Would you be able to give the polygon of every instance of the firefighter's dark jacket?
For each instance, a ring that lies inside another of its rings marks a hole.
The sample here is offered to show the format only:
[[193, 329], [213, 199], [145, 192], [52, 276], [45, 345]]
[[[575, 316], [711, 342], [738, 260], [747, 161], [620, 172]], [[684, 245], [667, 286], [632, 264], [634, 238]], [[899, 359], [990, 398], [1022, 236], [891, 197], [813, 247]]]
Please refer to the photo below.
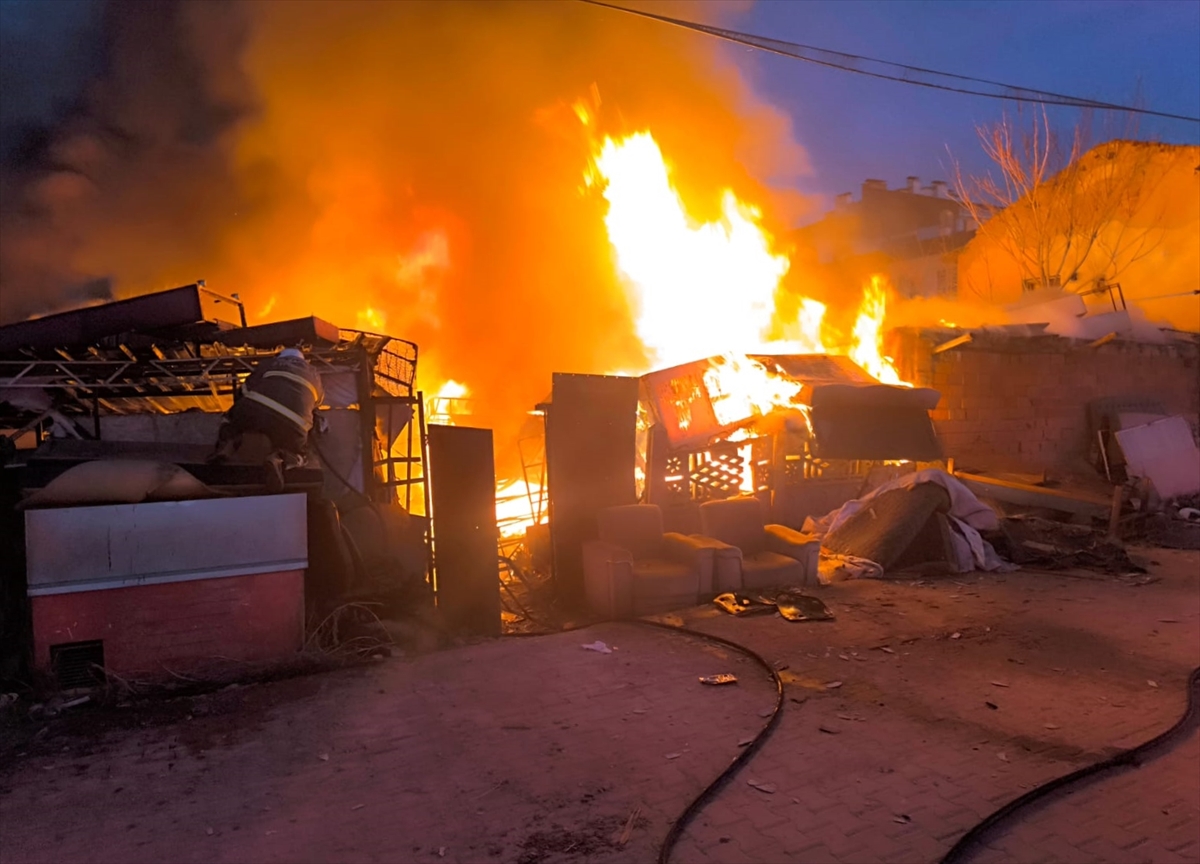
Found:
[[319, 374], [302, 358], [277, 357], [258, 367], [243, 384], [241, 397], [257, 403], [269, 409], [295, 426], [300, 432], [307, 434], [313, 426], [313, 412], [325, 397]]

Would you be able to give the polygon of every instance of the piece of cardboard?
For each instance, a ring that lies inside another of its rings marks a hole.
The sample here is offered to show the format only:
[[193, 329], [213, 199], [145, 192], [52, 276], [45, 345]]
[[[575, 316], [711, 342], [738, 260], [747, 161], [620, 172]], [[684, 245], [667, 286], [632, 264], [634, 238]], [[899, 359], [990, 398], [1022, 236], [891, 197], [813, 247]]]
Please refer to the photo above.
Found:
[[1173, 416], [1158, 421], [1117, 431], [1115, 434], [1126, 461], [1126, 470], [1130, 476], [1147, 478], [1153, 483], [1159, 495], [1165, 500], [1200, 492], [1200, 451], [1193, 438], [1189, 424], [1182, 417]]

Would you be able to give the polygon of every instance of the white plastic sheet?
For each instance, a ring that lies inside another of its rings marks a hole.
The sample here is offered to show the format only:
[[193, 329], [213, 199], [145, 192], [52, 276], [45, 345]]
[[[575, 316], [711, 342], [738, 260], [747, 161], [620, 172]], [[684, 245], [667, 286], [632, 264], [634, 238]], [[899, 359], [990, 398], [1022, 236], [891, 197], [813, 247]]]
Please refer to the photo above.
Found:
[[[955, 566], [959, 573], [978, 569], [988, 571], [1009, 571], [1017, 568], [1001, 558], [979, 532], [999, 527], [999, 520], [995, 512], [976, 497], [966, 485], [941, 469], [924, 469], [889, 481], [862, 498], [849, 501], [840, 508], [816, 520], [810, 517], [804, 522], [803, 531], [823, 537], [838, 528], [873, 499], [886, 492], [896, 489], [909, 489], [923, 483], [936, 483], [946, 489], [950, 497], [951, 507], [948, 516], [954, 530], [951, 535], [955, 554]], [[851, 556], [832, 554], [822, 548], [820, 570], [822, 581], [833, 581], [836, 577], [863, 578], [882, 576], [883, 568], [875, 562]]]

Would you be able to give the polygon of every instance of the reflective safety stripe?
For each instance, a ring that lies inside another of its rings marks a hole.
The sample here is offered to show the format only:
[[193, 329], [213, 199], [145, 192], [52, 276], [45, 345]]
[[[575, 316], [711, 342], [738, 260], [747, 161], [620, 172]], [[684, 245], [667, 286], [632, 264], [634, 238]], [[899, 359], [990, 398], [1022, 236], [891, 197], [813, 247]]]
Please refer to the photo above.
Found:
[[295, 424], [303, 431], [307, 432], [311, 428], [311, 423], [301, 416], [275, 400], [260, 393], [251, 391], [243, 385], [242, 396], [263, 405], [275, 411]]
[[306, 387], [312, 393], [313, 399], [320, 402], [320, 394], [314, 384], [309, 380], [301, 375], [281, 370], [271, 370], [264, 373], [264, 378], [276, 377], [280, 377], [288, 379], [298, 383]]

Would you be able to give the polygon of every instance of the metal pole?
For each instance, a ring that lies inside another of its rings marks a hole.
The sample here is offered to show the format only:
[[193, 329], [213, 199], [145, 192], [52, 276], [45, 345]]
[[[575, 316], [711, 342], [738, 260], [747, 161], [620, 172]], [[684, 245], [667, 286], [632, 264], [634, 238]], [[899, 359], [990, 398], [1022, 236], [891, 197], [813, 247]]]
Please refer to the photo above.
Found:
[[406, 468], [405, 507], [406, 512], [411, 512], [411, 499], [413, 467], [413, 443], [414, 439], [413, 432], [413, 418], [410, 414], [410, 418], [408, 423], [406, 453], [407, 457]]
[[427, 528], [426, 534], [427, 565], [429, 573], [430, 586], [436, 598], [437, 589], [435, 543], [432, 513], [430, 483], [430, 478], [428, 472], [428, 445], [425, 421], [423, 391], [417, 391], [417, 405], [421, 454], [423, 498]]
[[361, 428], [360, 433], [362, 452], [363, 493], [371, 500], [376, 500], [374, 493], [375, 477], [375, 406], [373, 396], [374, 377], [370, 357], [365, 348], [359, 348], [362, 366], [360, 372], [359, 395]]

